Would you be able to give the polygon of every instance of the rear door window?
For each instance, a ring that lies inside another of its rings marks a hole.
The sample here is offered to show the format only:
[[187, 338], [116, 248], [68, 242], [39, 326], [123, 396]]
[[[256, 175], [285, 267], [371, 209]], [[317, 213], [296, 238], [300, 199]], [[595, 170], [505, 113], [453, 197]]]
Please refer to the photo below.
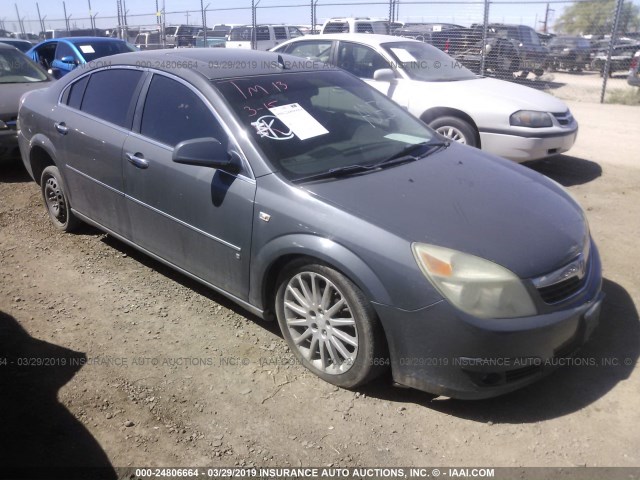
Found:
[[81, 105], [81, 111], [88, 113], [108, 122], [127, 128], [131, 127], [132, 116], [134, 104], [134, 96], [142, 75], [141, 71], [129, 69], [111, 69], [93, 73], [90, 78]]

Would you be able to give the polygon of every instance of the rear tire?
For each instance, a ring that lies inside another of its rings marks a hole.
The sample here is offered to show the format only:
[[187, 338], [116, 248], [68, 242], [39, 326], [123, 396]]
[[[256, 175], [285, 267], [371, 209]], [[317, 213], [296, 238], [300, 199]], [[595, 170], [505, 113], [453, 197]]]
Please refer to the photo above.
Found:
[[389, 364], [384, 335], [374, 310], [369, 301], [358, 287], [342, 274], [330, 267], [301, 260], [290, 264], [280, 276], [278, 282], [279, 287], [276, 296], [276, 311], [279, 324], [284, 337], [297, 360], [313, 373], [327, 382], [340, 387], [350, 389], [363, 385], [384, 372]]
[[465, 121], [457, 117], [449, 116], [443, 116], [435, 119], [428, 125], [442, 135], [454, 141], [474, 147], [478, 147], [477, 134], [475, 128]]
[[75, 229], [81, 221], [72, 213], [68, 197], [65, 191], [63, 182], [58, 169], [56, 166], [48, 166], [42, 172], [40, 184], [45, 206], [52, 224], [57, 229], [65, 232], [69, 232]]

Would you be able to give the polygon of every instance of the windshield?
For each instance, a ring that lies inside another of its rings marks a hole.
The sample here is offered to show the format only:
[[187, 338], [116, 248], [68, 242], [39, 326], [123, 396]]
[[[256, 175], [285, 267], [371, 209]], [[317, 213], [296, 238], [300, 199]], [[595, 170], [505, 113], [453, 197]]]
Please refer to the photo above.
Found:
[[87, 63], [92, 61], [98, 58], [122, 53], [139, 51], [135, 47], [123, 41], [117, 40], [105, 41], [94, 42], [88, 41], [73, 42], [76, 47], [81, 53]]
[[274, 168], [291, 181], [330, 170], [356, 165], [365, 166], [380, 162], [402, 153], [409, 146], [440, 139], [432, 131], [397, 105], [361, 81], [343, 71], [324, 71], [267, 75], [215, 81], [214, 83], [235, 112], [240, 121]]
[[0, 84], [17, 83], [30, 83], [47, 81], [47, 76], [23, 54], [15, 50], [9, 49], [0, 49]]
[[386, 43], [381, 45], [394, 59], [397, 66], [401, 68], [414, 80], [429, 81], [454, 81], [474, 79], [478, 77], [459, 62], [433, 46], [420, 42], [395, 42], [391, 43]]
[[169, 35], [172, 36], [176, 34], [177, 27], [173, 26], [175, 27], [166, 27], [165, 30], [165, 35]]

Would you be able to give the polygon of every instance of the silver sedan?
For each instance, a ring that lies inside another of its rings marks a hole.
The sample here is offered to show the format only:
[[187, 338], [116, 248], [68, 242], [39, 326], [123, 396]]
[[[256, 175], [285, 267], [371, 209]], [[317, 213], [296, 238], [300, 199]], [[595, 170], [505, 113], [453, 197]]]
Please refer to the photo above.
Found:
[[308, 62], [329, 63], [349, 71], [391, 98], [440, 133], [458, 142], [477, 147], [497, 155], [519, 162], [543, 158], [569, 151], [575, 142], [579, 126], [564, 102], [546, 93], [524, 86], [496, 79], [477, 76], [458, 62], [433, 46], [414, 40], [384, 35], [360, 34], [331, 34], [300, 37], [284, 43], [272, 50], [306, 58]]

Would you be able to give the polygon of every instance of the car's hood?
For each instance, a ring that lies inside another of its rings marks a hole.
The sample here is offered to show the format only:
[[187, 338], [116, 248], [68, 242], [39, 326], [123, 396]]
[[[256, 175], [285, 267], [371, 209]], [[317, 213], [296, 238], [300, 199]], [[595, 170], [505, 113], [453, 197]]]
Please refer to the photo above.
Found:
[[489, 112], [508, 116], [519, 110], [531, 110], [558, 113], [564, 113], [568, 108], [564, 102], [544, 92], [525, 86], [514, 83], [491, 78], [477, 78], [475, 79], [447, 82], [412, 82], [415, 91], [414, 102], [420, 102], [421, 97], [428, 96], [430, 104], [434, 106], [438, 105], [454, 107], [469, 113], [475, 112], [482, 114]]
[[14, 83], [0, 84], [0, 115], [17, 115], [20, 99], [23, 94], [29, 91], [50, 86], [52, 82], [48, 81], [42, 81], [44, 82]]
[[567, 263], [583, 249], [588, 230], [581, 209], [565, 191], [552, 181], [529, 169], [465, 146], [452, 145], [445, 150], [414, 162], [370, 173], [303, 185], [309, 192], [380, 227], [393, 232], [411, 242], [422, 242], [451, 248], [476, 255], [504, 266], [523, 278], [530, 278], [550, 272]]

